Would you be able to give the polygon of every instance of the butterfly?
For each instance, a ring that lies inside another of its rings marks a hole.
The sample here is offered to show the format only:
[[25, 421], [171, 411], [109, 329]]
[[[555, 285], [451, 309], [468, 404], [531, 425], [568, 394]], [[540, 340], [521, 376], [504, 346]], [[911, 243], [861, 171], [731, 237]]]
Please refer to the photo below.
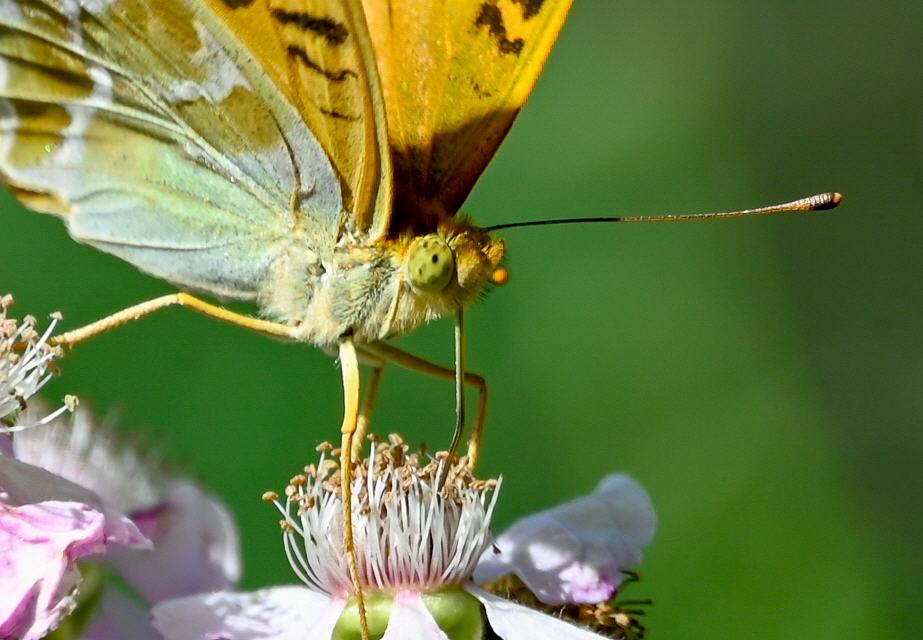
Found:
[[[570, 9], [572, 0], [0, 0], [0, 175], [15, 195], [30, 208], [60, 216], [73, 238], [119, 257], [183, 290], [136, 306], [59, 337], [59, 344], [70, 345], [166, 306], [180, 305], [275, 337], [314, 344], [339, 356], [344, 382], [342, 461], [344, 500], [349, 505], [350, 463], [368, 423], [383, 365], [389, 362], [456, 381], [456, 426], [450, 452], [457, 449], [465, 422], [465, 385], [476, 387], [480, 400], [467, 455], [472, 467], [477, 461], [486, 400], [486, 382], [464, 368], [464, 311], [490, 283], [503, 281], [504, 244], [491, 232], [525, 223], [479, 228], [457, 213], [529, 95]], [[455, 369], [440, 367], [389, 345], [387, 341], [447, 314], [456, 317]], [[717, 216], [828, 208], [838, 203], [838, 194], [825, 194], [783, 205]], [[256, 302], [263, 317], [248, 317], [202, 300], [188, 292]], [[373, 366], [366, 398], [360, 398], [359, 362]], [[641, 218], [596, 218], [583, 221], [635, 221]]]
[[[66, 345], [163, 306], [180, 304], [272, 335], [321, 346], [340, 355], [347, 393], [347, 431], [359, 418], [358, 358], [379, 367], [389, 361], [459, 379], [457, 439], [463, 420], [462, 309], [477, 299], [491, 278], [502, 278], [503, 244], [456, 214], [526, 99], [570, 8], [570, 0], [429, 1], [425, 0], [1, 0], [0, 5], [0, 173], [11, 190], [27, 207], [61, 216], [73, 238], [121, 258], [186, 290], [257, 302], [263, 318], [246, 318], [183, 293], [134, 307], [60, 340]], [[457, 372], [428, 364], [383, 343], [443, 315], [458, 316]], [[483, 380], [469, 375], [467, 381], [483, 390]]]
[[[499, 272], [505, 245], [456, 214], [528, 96], [571, 6], [568, 0], [0, 0], [0, 174], [13, 193], [30, 208], [60, 216], [71, 236], [179, 286], [184, 292], [141, 304], [58, 338], [67, 345], [165, 306], [179, 304], [277, 337], [312, 343], [339, 356], [344, 379], [343, 471], [366, 426], [373, 397], [360, 406], [359, 360], [374, 366], [373, 391], [385, 361], [457, 379], [456, 448], [464, 422], [464, 383], [479, 387], [482, 398], [469, 457], [475, 463], [486, 390], [482, 379], [463, 371], [463, 311]], [[443, 315], [456, 316], [456, 370], [441, 368], [384, 343]], [[258, 303], [262, 318], [245, 317], [192, 296], [189, 291]]]

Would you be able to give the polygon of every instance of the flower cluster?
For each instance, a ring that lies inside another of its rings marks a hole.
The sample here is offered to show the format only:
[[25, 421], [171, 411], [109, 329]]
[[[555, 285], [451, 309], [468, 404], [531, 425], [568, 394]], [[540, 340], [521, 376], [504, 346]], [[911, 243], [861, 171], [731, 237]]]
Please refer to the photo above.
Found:
[[[188, 479], [172, 475], [121, 439], [114, 430], [95, 423], [84, 408], [71, 417], [17, 433], [5, 443], [6, 454], [0, 456], [0, 545], [12, 562], [0, 568], [0, 636], [32, 640], [76, 619], [67, 615], [84, 606], [93, 607], [86, 627], [69, 632], [92, 640], [160, 638], [148, 621], [147, 605], [178, 596], [231, 586], [241, 573], [236, 529], [226, 508]], [[87, 579], [114, 572], [118, 574], [130, 592], [120, 591], [97, 579]]]
[[[545, 605], [609, 603], [620, 583], [622, 574], [635, 564], [654, 533], [655, 515], [645, 490], [627, 475], [607, 476], [593, 494], [519, 521], [493, 543], [488, 531], [500, 481], [476, 479], [464, 462], [449, 461], [444, 454], [429, 458], [418, 452], [412, 453], [399, 437], [392, 435], [387, 442], [374, 442], [371, 454], [356, 466], [352, 511], [361, 585], [366, 595], [370, 637], [387, 639], [475, 640], [486, 637], [517, 640], [551, 637], [579, 640], [601, 637], [586, 627], [605, 632], [607, 637], [631, 637], [632, 622], [609, 607], [610, 618], [597, 617], [590, 626], [581, 618], [568, 621], [492, 592], [505, 589], [500, 578], [516, 577]], [[304, 586], [277, 587], [250, 593], [227, 592], [202, 594], [160, 604], [154, 608], [154, 624], [168, 640], [307, 638], [344, 640], [362, 637], [357, 602], [344, 554], [341, 524], [344, 506], [336, 461], [326, 457], [333, 447], [322, 444], [320, 460], [291, 479], [282, 497], [271, 491], [264, 496], [282, 512], [282, 543], [293, 569]]]
[[[36, 331], [34, 317], [16, 321], [6, 315], [13, 299], [0, 296], [0, 487], [0, 638], [36, 640], [55, 630], [64, 637], [80, 637], [89, 640], [154, 640], [161, 637], [149, 623], [148, 607], [165, 599], [233, 586], [240, 573], [237, 533], [227, 509], [187, 479], [169, 473], [157, 462], [123, 440], [114, 429], [97, 425], [86, 410], [75, 410], [77, 401], [69, 397], [62, 408], [49, 412], [33, 396], [49, 379], [61, 350], [49, 345], [57, 317], [43, 334]], [[130, 594], [111, 587], [104, 576], [117, 572]]]
[[[494, 539], [490, 527], [501, 487], [501, 479], [478, 479], [464, 460], [413, 450], [396, 434], [383, 441], [371, 438], [370, 454], [352, 467], [351, 502], [345, 505], [338, 451], [329, 444], [318, 446], [319, 459], [290, 479], [281, 496], [271, 491], [263, 495], [281, 514], [282, 547], [301, 585], [272, 587], [249, 593], [233, 591], [241, 572], [237, 530], [225, 506], [110, 427], [100, 425], [70, 397], [60, 409], [49, 411], [32, 397], [50, 378], [61, 352], [50, 344], [57, 317], [39, 334], [34, 318], [8, 319], [9, 296], [0, 301], [0, 638], [38, 639], [131, 640], [352, 640], [366, 637], [387, 640], [500, 640], [640, 638], [644, 631], [618, 594], [652, 537], [657, 522], [649, 497], [639, 484], [626, 475], [608, 475], [592, 493], [520, 520]], [[344, 514], [351, 517], [357, 565], [352, 571], [345, 548]]]

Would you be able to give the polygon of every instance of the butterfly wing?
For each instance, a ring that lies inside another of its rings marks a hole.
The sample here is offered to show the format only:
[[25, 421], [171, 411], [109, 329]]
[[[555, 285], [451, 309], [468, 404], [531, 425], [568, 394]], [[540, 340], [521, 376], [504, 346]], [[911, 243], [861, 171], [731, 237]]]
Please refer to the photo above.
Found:
[[394, 171], [395, 227], [432, 226], [435, 222], [457, 211], [496, 150], [531, 91], [570, 8], [572, 0], [363, 0], [378, 62], [385, 99]]
[[258, 56], [262, 67], [293, 105], [321, 144], [340, 178], [345, 209], [348, 215], [342, 222], [358, 231], [369, 231], [377, 211], [387, 211], [390, 206], [391, 173], [383, 103], [374, 55], [360, 0], [208, 0], [223, 23], [235, 32], [248, 50]]
[[[320, 109], [330, 109], [331, 94], [293, 96], [305, 88], [291, 77], [291, 54], [274, 25], [247, 21], [235, 13], [255, 4], [244, 0], [0, 0], [0, 171], [17, 196], [32, 207], [63, 216], [73, 237], [121, 257], [149, 272], [179, 284], [236, 298], [253, 298], [271, 261], [287, 248], [312, 236], [334, 241], [343, 224], [358, 215], [343, 205], [345, 198], [370, 210], [381, 189], [364, 187], [364, 180], [377, 185], [384, 170], [379, 159], [367, 76], [356, 70], [357, 84], [365, 86], [366, 102], [359, 107], [363, 131], [352, 153], [375, 160], [332, 166], [324, 141], [311, 131], [299, 107], [311, 98]], [[355, 45], [344, 45], [361, 64]], [[351, 34], [352, 24], [344, 18], [344, 29]]]

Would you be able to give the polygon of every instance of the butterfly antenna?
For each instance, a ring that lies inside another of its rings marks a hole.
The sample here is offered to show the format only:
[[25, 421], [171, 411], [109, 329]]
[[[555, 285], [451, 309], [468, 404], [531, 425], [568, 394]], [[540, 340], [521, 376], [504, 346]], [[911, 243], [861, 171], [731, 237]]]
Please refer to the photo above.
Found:
[[842, 202], [842, 195], [837, 192], [827, 192], [802, 198], [786, 203], [752, 209], [724, 212], [716, 212], [643, 216], [586, 217], [562, 219], [555, 219], [509, 223], [490, 226], [484, 229], [489, 232], [519, 227], [583, 223], [646, 222], [672, 222], [676, 221], [730, 218], [764, 215], [786, 212], [809, 212], [833, 209]]

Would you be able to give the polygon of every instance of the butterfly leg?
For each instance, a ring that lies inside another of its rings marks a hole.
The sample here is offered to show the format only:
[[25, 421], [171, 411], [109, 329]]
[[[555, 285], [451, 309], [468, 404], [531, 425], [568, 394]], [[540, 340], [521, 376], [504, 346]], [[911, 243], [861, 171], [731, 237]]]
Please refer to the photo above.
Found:
[[464, 318], [463, 309], [459, 308], [456, 315], [455, 336], [455, 362], [456, 404], [456, 423], [452, 441], [448, 450], [450, 462], [458, 450], [464, 430], [465, 422], [465, 386], [464, 379], [465, 371], [464, 356], [465, 352], [464, 345]]
[[213, 305], [184, 292], [162, 296], [127, 308], [80, 328], [58, 335], [51, 339], [51, 344], [69, 347], [105, 332], [141, 318], [161, 309], [173, 306], [181, 306], [211, 317], [247, 328], [272, 337], [294, 340], [292, 328], [282, 324], [267, 321], [236, 313], [222, 307]]
[[361, 458], [361, 450], [367, 435], [378, 391], [386, 362], [379, 358], [372, 357], [360, 351], [360, 361], [364, 364], [370, 366], [372, 370], [366, 395], [359, 412], [355, 437], [354, 436], [352, 455], [355, 460]]
[[[361, 346], [362, 352], [376, 357], [406, 369], [445, 380], [456, 381], [456, 370], [436, 364], [402, 350], [387, 343], [380, 342]], [[480, 448], [486, 416], [488, 393], [487, 381], [480, 375], [466, 371], [463, 378], [464, 384], [477, 390], [478, 394], [478, 400], [472, 435], [469, 441], [466, 457], [471, 468], [475, 469], [480, 453]]]
[[365, 599], [360, 577], [353, 530], [352, 507], [352, 495], [353, 465], [356, 459], [353, 454], [354, 438], [358, 428], [360, 405], [360, 383], [359, 362], [356, 347], [351, 335], [344, 335], [339, 342], [339, 357], [343, 380], [344, 392], [344, 416], [341, 430], [342, 438], [340, 452], [340, 462], [341, 484], [344, 518], [343, 522], [344, 544], [349, 570], [355, 591], [363, 640], [368, 640], [369, 636]]

